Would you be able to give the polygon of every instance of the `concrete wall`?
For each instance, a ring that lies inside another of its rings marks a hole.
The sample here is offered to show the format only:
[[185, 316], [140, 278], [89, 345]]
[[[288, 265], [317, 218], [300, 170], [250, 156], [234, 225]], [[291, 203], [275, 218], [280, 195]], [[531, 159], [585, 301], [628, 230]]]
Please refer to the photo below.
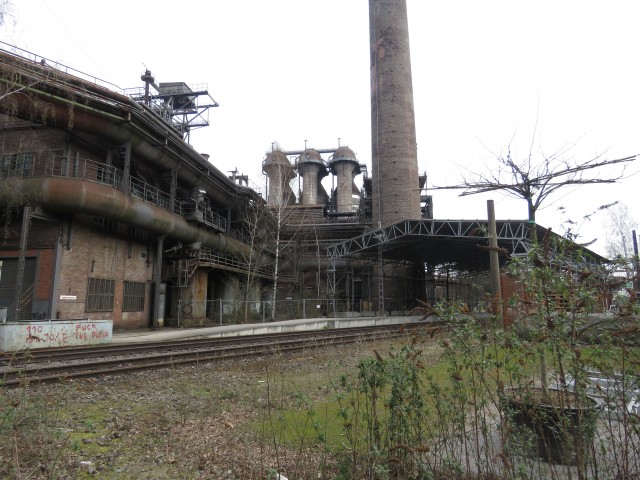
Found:
[[0, 324], [0, 351], [4, 352], [31, 349], [89, 345], [111, 343], [112, 339], [112, 322], [108, 320], [95, 320], [93, 321], [65, 321], [43, 322], [16, 322]]
[[226, 337], [275, 333], [311, 331], [372, 326], [397, 325], [411, 323], [416, 323], [420, 321], [421, 316], [406, 316], [396, 317], [341, 318], [327, 318], [308, 320], [300, 320], [275, 322], [260, 324], [239, 325], [229, 326], [222, 328], [213, 328], [209, 331], [199, 333], [208, 337]]

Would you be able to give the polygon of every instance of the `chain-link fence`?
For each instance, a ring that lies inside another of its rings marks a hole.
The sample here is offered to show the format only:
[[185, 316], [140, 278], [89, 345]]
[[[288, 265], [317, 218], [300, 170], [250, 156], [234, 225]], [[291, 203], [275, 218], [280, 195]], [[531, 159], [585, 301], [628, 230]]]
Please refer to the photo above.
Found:
[[[248, 301], [215, 299], [204, 302], [180, 302], [171, 316], [168, 324], [179, 326], [213, 326], [272, 322], [299, 319], [310, 319], [326, 317], [335, 318], [420, 315], [421, 311], [417, 302], [409, 303], [404, 299], [385, 297], [382, 309], [378, 304], [378, 299], [364, 299], [360, 298], [346, 299], [283, 299], [276, 302], [268, 301]], [[454, 298], [466, 304], [471, 311], [482, 312], [486, 310], [486, 295], [481, 287], [454, 282], [447, 284], [437, 284], [433, 282], [428, 290], [427, 304], [434, 304], [440, 301]]]
[[[359, 299], [354, 300], [336, 299], [291, 299], [279, 300], [275, 303], [271, 301], [246, 301], [217, 299], [204, 302], [180, 302], [173, 317], [173, 322], [179, 326], [211, 326], [266, 322], [299, 319], [309, 319], [327, 317], [345, 317], [374, 316], [375, 312], [373, 304]], [[392, 312], [400, 315], [408, 312]]]

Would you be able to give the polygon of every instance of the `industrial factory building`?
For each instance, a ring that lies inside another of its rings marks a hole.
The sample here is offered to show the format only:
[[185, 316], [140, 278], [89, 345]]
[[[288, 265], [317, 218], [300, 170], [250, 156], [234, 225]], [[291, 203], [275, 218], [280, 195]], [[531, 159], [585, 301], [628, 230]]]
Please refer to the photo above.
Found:
[[[232, 265], [249, 249], [235, 228], [245, 203], [261, 199], [256, 192], [231, 180], [216, 169], [185, 141], [191, 129], [207, 125], [203, 111], [216, 104], [206, 91], [195, 91], [182, 83], [155, 84], [148, 71], [143, 77], [145, 87], [124, 92], [83, 79], [83, 75], [68, 69], [64, 72], [45, 59], [29, 58], [28, 52], [12, 53], [4, 51], [1, 56], [2, 80], [2, 153], [0, 161], [4, 215], [1, 251], [0, 307], [6, 309], [6, 319], [47, 319], [112, 318], [116, 329], [162, 324], [167, 306], [181, 296], [190, 298], [208, 294], [222, 297], [233, 294], [226, 283], [205, 272], [184, 271], [184, 251], [192, 255], [195, 250], [212, 265]], [[180, 285], [180, 289], [167, 288], [171, 285]]]
[[[188, 143], [190, 130], [207, 126], [209, 110], [218, 106], [205, 87], [193, 87], [181, 82], [158, 83], [149, 70], [141, 76], [141, 87], [125, 90], [17, 48], [0, 50], [0, 202], [4, 211], [0, 249], [0, 320], [35, 320], [112, 319], [114, 329], [263, 320], [326, 315], [379, 315], [408, 313], [419, 300], [432, 302], [439, 298], [458, 298], [480, 308], [486, 300], [484, 286], [489, 258], [476, 247], [486, 239], [481, 221], [434, 220], [431, 199], [426, 193], [426, 175], [418, 172], [406, 7], [403, 1], [370, 1], [372, 140], [371, 170], [347, 145], [320, 146], [293, 151], [269, 150], [262, 161], [262, 170], [269, 180], [266, 191], [257, 193], [243, 175], [225, 175]], [[528, 235], [526, 222], [498, 222], [500, 246], [512, 253], [526, 252]]]

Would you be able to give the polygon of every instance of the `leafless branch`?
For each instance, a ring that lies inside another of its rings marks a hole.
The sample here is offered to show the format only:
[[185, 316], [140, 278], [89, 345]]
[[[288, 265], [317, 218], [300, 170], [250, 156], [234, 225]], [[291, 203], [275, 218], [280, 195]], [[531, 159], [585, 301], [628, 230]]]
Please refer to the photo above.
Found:
[[[526, 158], [518, 161], [512, 157], [510, 145], [505, 156], [497, 156], [498, 165], [496, 169], [488, 169], [487, 173], [470, 172], [468, 176], [463, 176], [461, 184], [449, 186], [433, 186], [433, 190], [461, 190], [460, 197], [496, 191], [501, 191], [512, 197], [526, 200], [528, 204], [530, 223], [535, 224], [535, 213], [548, 197], [560, 189], [572, 185], [605, 184], [615, 183], [624, 178], [624, 167], [629, 163], [636, 160], [639, 156], [631, 156], [613, 159], [604, 159], [599, 155], [582, 162], [573, 162], [564, 158], [569, 149], [565, 148], [549, 156], [544, 155], [539, 163], [535, 164], [531, 147]], [[600, 175], [599, 170], [623, 164], [622, 172], [607, 176]], [[535, 240], [534, 233], [533, 229], [531, 238]]]
[[[593, 159], [581, 164], [569, 165], [559, 170], [554, 169], [549, 165], [542, 166], [545, 171], [531, 177], [531, 172], [508, 157], [498, 159], [502, 166], [496, 173], [489, 175], [477, 173], [470, 177], [464, 178], [461, 184], [446, 186], [432, 186], [432, 190], [464, 190], [459, 196], [464, 196], [500, 190], [510, 192], [521, 198], [529, 189], [541, 191], [545, 196], [560, 187], [567, 185], [574, 185], [604, 183], [615, 183], [623, 178], [623, 174], [616, 175], [606, 178], [584, 178], [581, 174], [586, 171], [622, 163], [628, 163], [636, 160], [638, 156], [630, 156], [617, 159], [598, 161]], [[510, 178], [502, 179], [508, 166]]]

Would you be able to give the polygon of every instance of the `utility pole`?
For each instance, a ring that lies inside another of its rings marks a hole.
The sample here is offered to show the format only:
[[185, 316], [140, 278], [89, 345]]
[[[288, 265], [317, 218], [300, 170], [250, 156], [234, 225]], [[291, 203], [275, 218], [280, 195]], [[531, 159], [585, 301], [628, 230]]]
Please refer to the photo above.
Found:
[[492, 310], [498, 317], [501, 321], [503, 329], [506, 327], [503, 314], [503, 308], [501, 292], [500, 277], [500, 269], [498, 253], [497, 234], [494, 205], [494, 200], [487, 200], [488, 221], [489, 231], [489, 244], [490, 266], [490, 282]]
[[634, 289], [637, 293], [640, 286], [640, 262], [639, 255], [637, 238], [636, 231], [632, 230], [633, 245], [634, 251], [634, 262], [635, 272], [633, 286]]

